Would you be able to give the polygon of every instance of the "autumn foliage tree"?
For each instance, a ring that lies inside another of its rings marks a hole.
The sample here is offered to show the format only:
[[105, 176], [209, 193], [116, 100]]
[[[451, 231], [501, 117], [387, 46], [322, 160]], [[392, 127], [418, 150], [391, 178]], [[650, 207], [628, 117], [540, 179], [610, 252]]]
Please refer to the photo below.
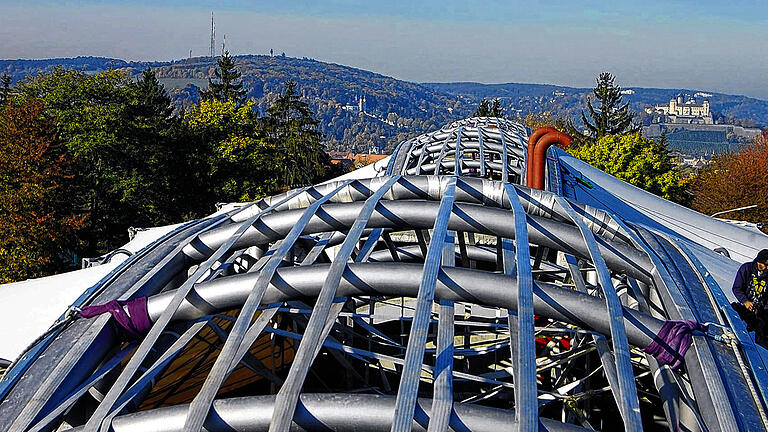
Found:
[[54, 125], [45, 115], [43, 104], [36, 100], [28, 100], [21, 102], [9, 101], [0, 108], [0, 283], [43, 276], [60, 269], [65, 265], [67, 248], [72, 246], [75, 239], [75, 233], [83, 226], [84, 218], [73, 205], [68, 193], [72, 177], [69, 171], [70, 162], [63, 148], [55, 144]]
[[573, 136], [569, 120], [554, 115], [549, 111], [529, 113], [524, 118], [518, 118], [518, 121], [532, 130], [535, 130], [541, 127], [552, 127], [557, 130]]
[[768, 130], [755, 138], [751, 144], [738, 152], [725, 154], [715, 157], [710, 165], [698, 171], [688, 184], [694, 196], [692, 208], [705, 214], [713, 214], [721, 211], [758, 204], [757, 208], [744, 210], [734, 213], [724, 213], [721, 217], [764, 223], [768, 222], [768, 209], [763, 200], [768, 187]]
[[[218, 96], [204, 100], [184, 113], [177, 109], [151, 68], [134, 78], [124, 71], [110, 70], [95, 75], [57, 67], [51, 72], [26, 79], [5, 93], [0, 130], [0, 174], [2, 181], [0, 204], [0, 282], [40, 276], [63, 270], [58, 263], [77, 261], [77, 256], [97, 257], [128, 242], [127, 228], [164, 225], [211, 214], [217, 202], [250, 201], [297, 184], [315, 183], [328, 173], [329, 162], [314, 115], [291, 82], [265, 116], [260, 118], [254, 103], [241, 100], [245, 91], [238, 82], [216, 89]], [[221, 83], [236, 76], [229, 74], [234, 64], [222, 64]]]

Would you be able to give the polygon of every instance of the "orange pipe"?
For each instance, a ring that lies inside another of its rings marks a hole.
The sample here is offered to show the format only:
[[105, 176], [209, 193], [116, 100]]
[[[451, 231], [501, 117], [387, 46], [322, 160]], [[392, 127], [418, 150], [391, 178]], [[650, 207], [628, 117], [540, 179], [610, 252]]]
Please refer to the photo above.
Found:
[[550, 132], [540, 138], [536, 143], [532, 165], [531, 183], [530, 186], [536, 189], [544, 189], [544, 180], [546, 161], [546, 152], [551, 145], [558, 143], [566, 147], [574, 140], [568, 135], [557, 131], [555, 132]]
[[532, 162], [534, 158], [534, 150], [539, 139], [548, 133], [553, 132], [558, 132], [554, 128], [545, 126], [536, 129], [529, 137], [527, 149], [526, 174], [526, 185], [529, 186], [531, 185], [531, 180]]

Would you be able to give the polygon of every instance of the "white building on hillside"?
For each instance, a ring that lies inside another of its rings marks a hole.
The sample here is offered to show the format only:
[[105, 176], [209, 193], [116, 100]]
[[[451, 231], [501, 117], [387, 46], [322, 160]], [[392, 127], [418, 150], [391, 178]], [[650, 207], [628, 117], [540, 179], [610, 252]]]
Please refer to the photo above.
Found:
[[666, 115], [669, 119], [668, 123], [703, 124], [713, 124], [712, 114], [711, 114], [709, 101], [705, 100], [699, 104], [693, 97], [685, 100], [682, 95], [678, 95], [677, 98], [670, 98], [668, 105], [657, 105], [652, 108], [647, 108], [646, 112], [650, 113], [655, 112]]

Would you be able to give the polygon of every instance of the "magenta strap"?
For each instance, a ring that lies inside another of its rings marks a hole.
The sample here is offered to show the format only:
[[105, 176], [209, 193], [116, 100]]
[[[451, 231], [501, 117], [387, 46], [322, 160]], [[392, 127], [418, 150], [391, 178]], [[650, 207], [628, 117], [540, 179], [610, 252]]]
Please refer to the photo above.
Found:
[[147, 298], [143, 296], [129, 301], [121, 301], [113, 300], [101, 305], [84, 306], [79, 312], [79, 315], [84, 318], [91, 318], [106, 313], [110, 313], [118, 324], [121, 331], [128, 339], [133, 340], [138, 339], [151, 328], [152, 323], [150, 321], [147, 309]]
[[661, 365], [669, 365], [673, 369], [677, 369], [682, 363], [685, 355], [691, 344], [694, 331], [707, 332], [707, 327], [693, 320], [688, 320], [684, 321], [666, 321], [650, 345], [643, 350], [645, 352], [654, 356]]

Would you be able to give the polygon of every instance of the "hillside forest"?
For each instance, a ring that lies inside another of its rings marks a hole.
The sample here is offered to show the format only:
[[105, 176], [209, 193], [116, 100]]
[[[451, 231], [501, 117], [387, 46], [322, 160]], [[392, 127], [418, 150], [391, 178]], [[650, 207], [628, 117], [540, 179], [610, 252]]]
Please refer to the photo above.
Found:
[[[281, 55], [240, 55], [232, 58], [241, 73], [247, 100], [252, 100], [262, 116], [283, 90], [286, 80], [294, 80], [302, 98], [314, 112], [327, 149], [358, 153], [378, 152], [389, 153], [402, 140], [470, 115], [483, 98], [499, 100], [507, 118], [520, 121], [529, 115], [546, 114], [554, 118], [573, 119], [577, 127], [582, 127], [580, 115], [592, 93], [592, 89], [540, 84], [513, 83], [489, 84], [467, 82], [453, 83], [414, 83], [351, 67], [307, 58], [297, 58]], [[27, 60], [0, 60], [0, 74], [7, 74], [15, 84], [30, 76], [49, 73], [58, 65], [93, 75], [110, 70], [123, 71], [135, 79], [150, 66], [170, 95], [176, 107], [185, 108], [197, 104], [216, 68], [216, 60], [208, 57], [197, 57], [163, 62], [130, 62], [117, 59], [94, 57]], [[706, 90], [641, 88], [633, 87], [622, 95], [630, 110], [638, 115], [637, 121], [645, 124], [653, 119], [644, 112], [645, 107], [667, 103], [674, 95], [705, 92], [711, 104], [715, 121], [752, 127], [768, 125], [768, 102], [744, 96], [724, 94]]]
[[[331, 96], [304, 87], [286, 72], [279, 87], [265, 93], [265, 82], [255, 88], [236, 60], [227, 54], [219, 58], [203, 89], [186, 87], [168, 90], [152, 65], [135, 76], [128, 67], [92, 72], [58, 66], [15, 82], [4, 77], [0, 93], [0, 283], [44, 276], [76, 267], [80, 257], [97, 257], [126, 243], [128, 227], [160, 226], [209, 215], [219, 202], [245, 202], [342, 174], [326, 153], [341, 141], [322, 132], [330, 125], [320, 119], [308, 100]], [[708, 168], [682, 176], [670, 157], [664, 137], [654, 142], [637, 133], [640, 120], [611, 74], [603, 73], [581, 107], [581, 122], [546, 111], [527, 114], [521, 121], [531, 128], [549, 124], [577, 138], [569, 151], [598, 168], [663, 197], [709, 214], [752, 202], [768, 184], [759, 166], [768, 160], [767, 134], [761, 135], [739, 152], [718, 156]], [[450, 98], [414, 83], [411, 92], [390, 88], [391, 110], [404, 110], [396, 104], [419, 100], [414, 112], [434, 112], [428, 120], [390, 115], [392, 134], [403, 139], [437, 128], [457, 118], [479, 115], [515, 117], [499, 98], [481, 98], [476, 105], [457, 102], [444, 111], [436, 109], [441, 104], [450, 104]], [[367, 118], [380, 99], [358, 99], [356, 118]], [[345, 123], [355, 140], [373, 139], [351, 119], [329, 121]], [[767, 209], [757, 208], [739, 215], [746, 220], [763, 223], [768, 217]], [[179, 94], [195, 94], [179, 105]], [[345, 105], [341, 114], [355, 111]]]
[[214, 79], [207, 94], [183, 110], [179, 110], [150, 67], [134, 80], [125, 71], [111, 70], [94, 74], [57, 67], [49, 73], [33, 76], [0, 94], [0, 266], [0, 283], [38, 277], [67, 269], [78, 262], [79, 257], [99, 256], [126, 243], [128, 227], [147, 227], [176, 223], [210, 214], [219, 202], [247, 201], [339, 175], [323, 146], [316, 118], [299, 95], [300, 89], [291, 81], [285, 83], [282, 91], [263, 111], [242, 96], [239, 72], [225, 65], [224, 75]]

